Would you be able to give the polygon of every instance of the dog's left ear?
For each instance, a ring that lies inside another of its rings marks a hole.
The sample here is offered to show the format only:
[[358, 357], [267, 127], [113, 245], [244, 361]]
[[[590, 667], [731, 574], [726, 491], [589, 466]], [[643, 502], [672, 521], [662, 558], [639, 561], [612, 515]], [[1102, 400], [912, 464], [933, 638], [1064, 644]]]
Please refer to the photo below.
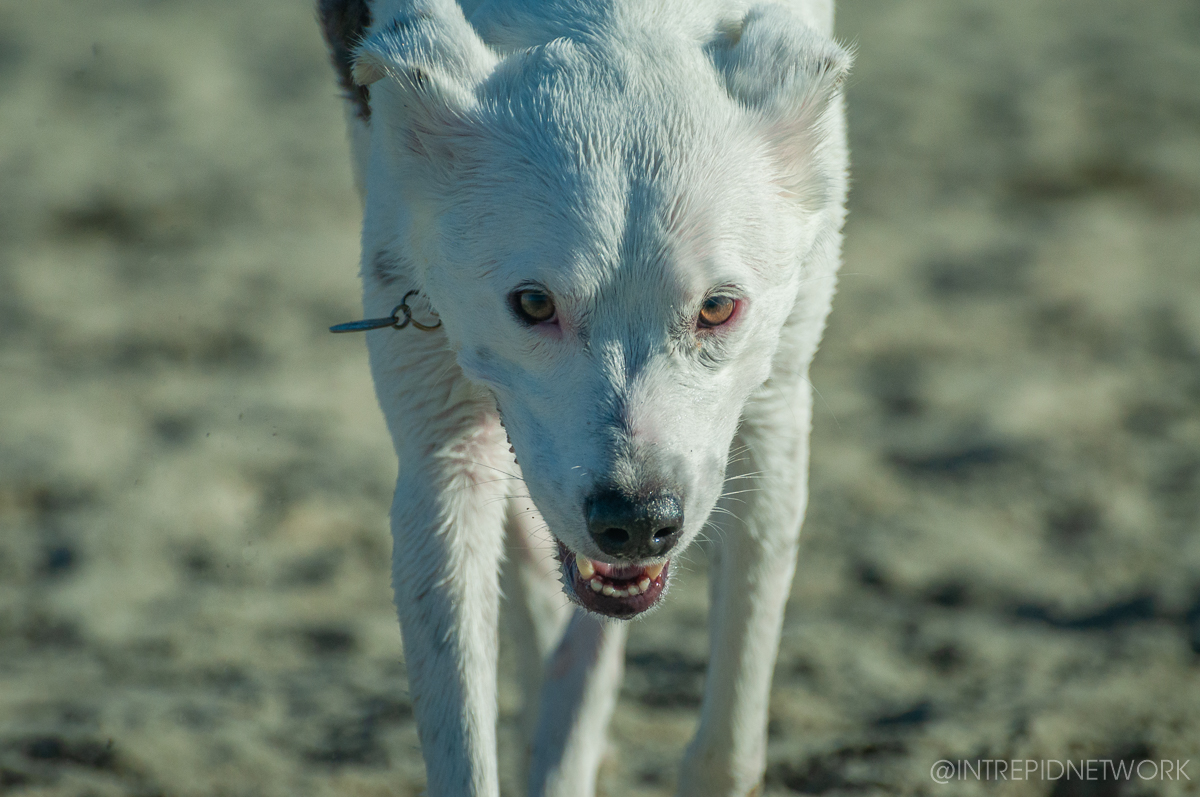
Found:
[[730, 95], [759, 119], [778, 168], [781, 187], [807, 206], [824, 204], [830, 175], [823, 174], [821, 149], [830, 139], [835, 119], [828, 114], [853, 60], [850, 51], [813, 30], [786, 9], [777, 5], [753, 7], [739, 23], [709, 45], [708, 52]]
[[414, 165], [444, 170], [454, 161], [453, 140], [478, 102], [476, 90], [496, 66], [497, 59], [474, 31], [455, 0], [380, 0], [372, 7], [378, 22], [357, 49], [353, 69], [354, 81], [361, 86], [371, 85], [372, 125], [386, 124], [389, 134], [398, 134], [401, 148], [397, 153]]

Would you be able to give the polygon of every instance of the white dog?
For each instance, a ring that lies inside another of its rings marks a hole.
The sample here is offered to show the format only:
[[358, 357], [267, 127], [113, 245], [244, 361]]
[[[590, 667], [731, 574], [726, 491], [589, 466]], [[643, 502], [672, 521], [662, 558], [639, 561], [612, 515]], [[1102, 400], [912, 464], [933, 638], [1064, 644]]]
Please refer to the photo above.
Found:
[[[531, 724], [530, 795], [591, 796], [621, 673], [625, 624], [604, 619], [638, 616], [663, 600], [674, 558], [711, 524], [715, 540], [710, 661], [700, 727], [686, 754], [677, 792], [685, 797], [754, 795], [764, 773], [769, 687], [805, 509], [811, 398], [807, 375], [834, 292], [846, 187], [846, 148], [839, 86], [851, 57], [831, 40], [832, 0], [750, 3], [737, 0], [374, 0], [320, 0], [321, 21], [346, 90], [358, 179], [365, 198], [362, 271], [367, 316], [413, 315], [438, 329], [381, 329], [367, 334], [376, 390], [400, 461], [392, 512], [394, 585], [430, 796], [499, 795], [495, 744], [497, 617], [502, 585], [528, 634], [528, 694], [539, 695]], [[725, 492], [743, 493], [713, 521]]]

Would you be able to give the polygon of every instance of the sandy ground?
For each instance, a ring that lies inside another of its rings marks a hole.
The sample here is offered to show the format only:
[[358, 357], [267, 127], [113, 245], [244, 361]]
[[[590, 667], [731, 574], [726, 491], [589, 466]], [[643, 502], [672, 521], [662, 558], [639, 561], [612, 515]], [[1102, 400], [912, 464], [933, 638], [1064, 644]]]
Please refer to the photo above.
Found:
[[[860, 51], [848, 94], [856, 175], [842, 289], [812, 378], [820, 392], [814, 438], [813, 499], [773, 693], [767, 794], [1177, 795], [1199, 793], [1200, 735], [1200, 7], [1192, 0], [1007, 1], [846, 0], [838, 28]], [[419, 795], [424, 779], [388, 584], [386, 512], [395, 465], [373, 397], [361, 339], [328, 336], [325, 326], [357, 317], [357, 213], [338, 101], [307, 1], [44, 0], [0, 5], [0, 792], [30, 797]], [[600, 786], [607, 797], [670, 795], [680, 753], [694, 725], [705, 665], [704, 561], [697, 553], [665, 610], [632, 627], [628, 673]], [[937, 759], [1190, 760], [1189, 780], [932, 782]], [[507, 795], [515, 795], [517, 687], [505, 652], [501, 754]]]

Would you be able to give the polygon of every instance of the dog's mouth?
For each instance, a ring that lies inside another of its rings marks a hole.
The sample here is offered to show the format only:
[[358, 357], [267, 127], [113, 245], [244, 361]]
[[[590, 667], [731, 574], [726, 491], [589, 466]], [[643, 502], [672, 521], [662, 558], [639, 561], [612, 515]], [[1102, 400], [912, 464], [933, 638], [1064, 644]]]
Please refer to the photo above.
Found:
[[669, 576], [669, 560], [651, 565], [614, 565], [590, 559], [572, 552], [559, 541], [558, 554], [568, 595], [588, 611], [614, 618], [630, 618], [655, 606], [664, 595]]

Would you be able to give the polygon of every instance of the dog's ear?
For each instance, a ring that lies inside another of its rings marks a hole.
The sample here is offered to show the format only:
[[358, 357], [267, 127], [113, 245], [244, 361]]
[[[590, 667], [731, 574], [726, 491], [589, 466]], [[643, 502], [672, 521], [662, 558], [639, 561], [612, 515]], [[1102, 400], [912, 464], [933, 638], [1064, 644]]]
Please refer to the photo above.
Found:
[[830, 176], [823, 173], [820, 149], [831, 139], [832, 125], [838, 123], [828, 114], [852, 62], [851, 52], [813, 30], [786, 9], [777, 5], [753, 7], [739, 23], [731, 26], [709, 46], [708, 52], [730, 95], [758, 119], [776, 161], [781, 187], [808, 205], [824, 203]]
[[402, 146], [411, 155], [435, 166], [447, 166], [453, 159], [453, 134], [462, 128], [472, 109], [477, 105], [476, 88], [492, 71], [498, 61], [468, 23], [455, 0], [409, 0], [398, 2], [377, 2], [372, 9], [377, 23], [357, 49], [353, 69], [354, 82], [371, 88], [373, 123], [386, 125], [388, 133], [398, 135]]

